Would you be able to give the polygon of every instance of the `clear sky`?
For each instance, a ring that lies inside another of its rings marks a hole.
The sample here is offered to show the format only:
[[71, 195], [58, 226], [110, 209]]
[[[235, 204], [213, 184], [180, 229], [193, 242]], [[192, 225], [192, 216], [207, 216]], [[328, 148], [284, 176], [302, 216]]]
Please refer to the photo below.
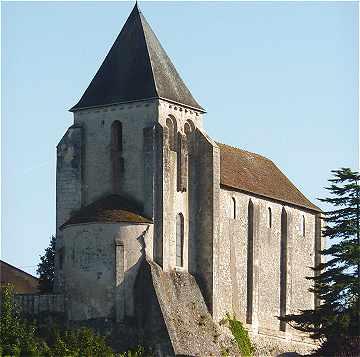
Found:
[[[341, 167], [358, 168], [358, 3], [351, 2], [140, 2], [140, 8], [192, 93], [207, 112], [204, 120], [207, 133], [218, 141], [261, 154], [273, 160], [307, 197], [320, 207], [325, 207], [315, 199], [326, 195], [325, 186], [331, 170]], [[35, 272], [39, 257], [48, 245], [50, 236], [55, 232], [55, 185], [56, 145], [72, 122], [72, 114], [66, 110], [76, 103], [91, 80], [122, 27], [134, 4], [129, 2], [2, 2], [1, 54], [2, 66], [1, 98], [2, 200], [2, 259], [31, 273]]]

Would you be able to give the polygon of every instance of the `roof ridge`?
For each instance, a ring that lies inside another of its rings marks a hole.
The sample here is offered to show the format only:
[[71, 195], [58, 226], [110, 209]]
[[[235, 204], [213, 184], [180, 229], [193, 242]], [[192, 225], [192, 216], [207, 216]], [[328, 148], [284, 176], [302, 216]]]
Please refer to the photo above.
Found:
[[147, 51], [148, 56], [151, 70], [152, 74], [152, 78], [154, 83], [156, 95], [159, 97], [159, 93], [157, 83], [155, 76], [153, 65], [147, 41], [146, 35], [144, 29], [144, 24], [143, 20], [145, 20], [147, 22], [144, 16], [140, 10], [139, 9], [136, 2], [135, 6], [138, 11], [138, 15], [140, 19], [145, 44]]

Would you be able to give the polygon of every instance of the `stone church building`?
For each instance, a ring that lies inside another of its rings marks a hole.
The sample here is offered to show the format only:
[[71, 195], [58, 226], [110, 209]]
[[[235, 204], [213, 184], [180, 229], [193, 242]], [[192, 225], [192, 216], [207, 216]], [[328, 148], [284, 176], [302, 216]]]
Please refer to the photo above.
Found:
[[310, 284], [304, 277], [313, 274], [309, 268], [320, 260], [318, 252], [322, 245], [320, 217], [321, 211], [297, 189], [272, 161], [260, 155], [216, 142], [205, 133], [203, 126], [205, 109], [194, 99], [136, 4], [125, 24], [102, 64], [78, 103], [71, 108], [75, 120], [57, 145], [56, 208], [57, 241], [55, 294], [63, 297], [67, 321], [101, 323], [111, 321], [154, 348], [158, 356], [220, 356], [223, 348], [228, 348], [230, 354], [237, 354], [225, 327], [218, 323], [229, 313], [234, 314], [248, 329], [259, 355], [275, 355], [288, 351], [308, 351], [314, 347], [308, 339], [289, 326], [279, 322], [278, 316], [313, 307], [317, 299], [308, 291]]

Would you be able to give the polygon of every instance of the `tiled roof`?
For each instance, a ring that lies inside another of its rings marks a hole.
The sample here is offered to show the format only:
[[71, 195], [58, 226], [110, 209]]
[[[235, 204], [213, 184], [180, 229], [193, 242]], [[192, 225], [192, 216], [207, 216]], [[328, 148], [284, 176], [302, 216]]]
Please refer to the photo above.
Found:
[[86, 223], [92, 223], [96, 222], [103, 223], [130, 222], [133, 223], [152, 223], [151, 220], [142, 216], [139, 209], [134, 203], [127, 199], [118, 195], [111, 195], [100, 199], [74, 213], [71, 218], [60, 227], [61, 229], [68, 225]]
[[134, 8], [98, 71], [78, 103], [70, 111], [93, 107], [154, 98], [163, 98], [198, 110], [204, 111], [194, 98], [180, 76], [143, 15], [136, 4]]
[[9, 283], [14, 286], [15, 293], [20, 294], [25, 294], [38, 293], [38, 278], [35, 277], [25, 272], [20, 269], [5, 262], [0, 259], [0, 265], [1, 287]]
[[221, 143], [217, 143], [220, 149], [220, 181], [221, 185], [237, 189], [269, 198], [298, 206], [312, 210], [322, 211], [307, 199], [281, 171], [272, 161], [260, 155], [229, 146]]

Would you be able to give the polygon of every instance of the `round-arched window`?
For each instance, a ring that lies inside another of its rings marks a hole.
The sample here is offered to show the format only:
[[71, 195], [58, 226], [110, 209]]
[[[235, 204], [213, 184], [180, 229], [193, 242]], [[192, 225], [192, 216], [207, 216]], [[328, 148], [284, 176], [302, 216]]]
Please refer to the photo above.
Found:
[[176, 122], [174, 118], [168, 117], [166, 120], [166, 125], [168, 132], [168, 136], [169, 148], [174, 151], [176, 151], [176, 139], [177, 129]]
[[117, 120], [112, 123], [111, 130], [111, 146], [114, 151], [122, 151], [123, 146], [122, 139], [122, 126], [121, 122]]

